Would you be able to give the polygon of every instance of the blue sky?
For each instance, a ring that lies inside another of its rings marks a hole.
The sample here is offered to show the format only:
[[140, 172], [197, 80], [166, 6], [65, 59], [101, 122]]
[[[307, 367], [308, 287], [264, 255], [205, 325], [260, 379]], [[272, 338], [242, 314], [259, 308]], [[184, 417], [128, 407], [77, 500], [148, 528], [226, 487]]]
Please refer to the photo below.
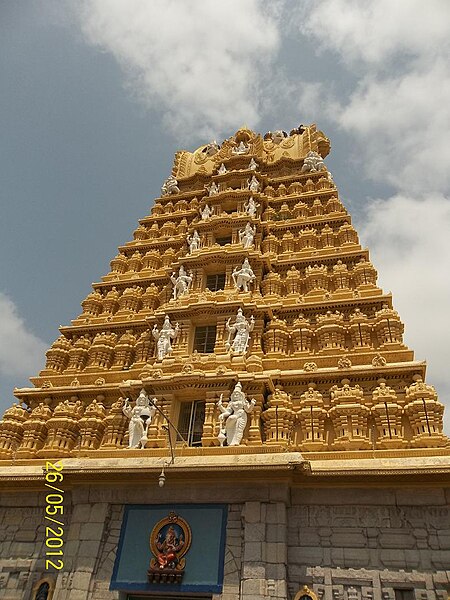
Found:
[[450, 127], [450, 4], [445, 0], [407, 0], [370, 2], [361, 0], [206, 2], [202, 0], [134, 0], [38, 1], [0, 2], [0, 204], [2, 212], [0, 223], [0, 407], [2, 411], [13, 402], [12, 387], [28, 385], [27, 378], [42, 367], [45, 351], [58, 335], [57, 328], [80, 313], [80, 303], [90, 290], [90, 284], [107, 272], [118, 245], [130, 239], [138, 219], [147, 214], [179, 148], [193, 149], [213, 138], [227, 138], [244, 123], [259, 131], [290, 128], [314, 121], [332, 140], [332, 153], [326, 160], [364, 244], [369, 246], [383, 289], [393, 292], [394, 304], [405, 323], [405, 338], [420, 360], [428, 360], [428, 382], [435, 385], [443, 402], [450, 404], [449, 363], [450, 301], [450, 147], [447, 141]]

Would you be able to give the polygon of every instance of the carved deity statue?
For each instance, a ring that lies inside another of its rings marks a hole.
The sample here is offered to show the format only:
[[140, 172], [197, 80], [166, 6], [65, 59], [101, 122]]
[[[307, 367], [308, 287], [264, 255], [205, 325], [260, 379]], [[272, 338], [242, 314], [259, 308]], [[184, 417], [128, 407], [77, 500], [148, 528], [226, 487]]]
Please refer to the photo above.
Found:
[[205, 187], [208, 191], [209, 197], [217, 195], [219, 192], [219, 188], [217, 184], [213, 181], [212, 181], [210, 185], [205, 185]]
[[248, 189], [252, 192], [258, 192], [260, 188], [260, 184], [257, 178], [256, 178], [254, 174], [251, 179], [247, 181], [248, 185]]
[[206, 156], [212, 156], [216, 154], [219, 150], [219, 146], [216, 141], [217, 140], [214, 140], [205, 146], [204, 152], [208, 155]]
[[247, 258], [246, 257], [241, 267], [235, 267], [232, 276], [236, 290], [241, 290], [245, 292], [249, 292], [249, 285], [255, 281], [256, 277], [251, 267]]
[[278, 130], [276, 131], [271, 133], [271, 139], [274, 144], [280, 144], [283, 140], [285, 136], [283, 131], [282, 130]]
[[223, 175], [223, 174], [227, 173], [227, 169], [224, 164], [225, 163], [221, 163], [220, 168], [219, 166], [218, 173], [219, 175]]
[[256, 170], [258, 166], [258, 165], [254, 159], [255, 158], [251, 158], [251, 160], [249, 164], [248, 169], [252, 170]]
[[241, 141], [237, 146], [232, 149], [232, 153], [235, 154], [245, 154], [249, 152], [249, 146], [246, 146], [244, 142], [241, 139]]
[[191, 254], [195, 251], [200, 249], [201, 241], [201, 239], [196, 229], [194, 231], [192, 236], [187, 235], [187, 242], [189, 246], [190, 255]]
[[239, 381], [232, 392], [226, 408], [222, 405], [223, 394], [221, 395], [217, 405], [220, 411], [219, 419], [221, 426], [218, 438], [222, 447], [226, 438], [227, 446], [235, 446], [240, 445], [248, 418], [246, 415], [252, 412], [256, 403], [254, 398], [250, 402], [246, 399], [246, 395], [242, 391], [242, 386]]
[[174, 300], [187, 293], [188, 293], [193, 278], [191, 274], [187, 274], [183, 265], [180, 266], [178, 277], [174, 271], [170, 278], [173, 285], [173, 296]]
[[124, 414], [130, 419], [129, 426], [129, 448], [144, 448], [148, 440], [147, 435], [148, 428], [156, 412], [156, 398], [150, 401], [145, 389], [142, 389], [136, 401], [135, 408], [130, 406], [127, 398], [122, 409]]
[[203, 220], [205, 220], [211, 217], [213, 213], [213, 209], [208, 206], [210, 205], [206, 204], [203, 209], [200, 209], [200, 213], [202, 221]]
[[152, 332], [153, 337], [157, 342], [157, 359], [161, 360], [172, 353], [172, 349], [171, 340], [175, 339], [179, 332], [179, 326], [177, 322], [174, 328], [172, 327], [168, 314], [165, 317], [164, 323], [160, 331], [158, 329], [156, 323], [154, 326]]
[[162, 196], [166, 196], [172, 194], [179, 193], [180, 191], [177, 180], [173, 175], [170, 175], [165, 181], [162, 186], [161, 188], [161, 192]]
[[309, 151], [304, 159], [304, 163], [302, 167], [301, 172], [315, 172], [319, 171], [326, 170], [326, 167], [321, 156], [317, 153], [313, 151]]
[[[234, 324], [231, 324], [231, 316], [226, 323], [226, 328], [229, 333], [227, 342], [226, 343], [226, 347], [227, 351], [231, 351], [237, 354], [245, 354], [249, 345], [250, 335], [254, 328], [254, 324], [255, 320], [253, 316], [250, 317], [250, 323], [245, 317], [241, 308], [239, 308], [237, 314], [236, 319]], [[234, 336], [234, 340], [232, 341], [233, 336]]]
[[251, 226], [250, 222], [248, 222], [245, 227], [245, 228], [239, 231], [239, 242], [243, 245], [244, 249], [248, 249], [253, 245], [254, 237], [256, 233], [256, 227]]
[[249, 198], [248, 202], [244, 205], [244, 209], [248, 215], [252, 218], [256, 217], [257, 213], [257, 210], [260, 206], [260, 204], [255, 202], [253, 196]]

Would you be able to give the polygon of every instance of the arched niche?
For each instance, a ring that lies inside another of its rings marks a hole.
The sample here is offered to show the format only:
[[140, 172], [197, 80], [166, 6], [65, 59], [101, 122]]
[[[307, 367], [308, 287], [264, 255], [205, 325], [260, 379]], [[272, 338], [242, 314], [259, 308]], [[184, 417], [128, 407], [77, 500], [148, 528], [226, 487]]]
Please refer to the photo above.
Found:
[[295, 595], [294, 600], [318, 600], [317, 595], [305, 585], [304, 585], [302, 589]]
[[45, 577], [37, 581], [33, 588], [31, 596], [31, 600], [51, 600], [53, 596], [55, 585], [55, 580], [50, 577]]

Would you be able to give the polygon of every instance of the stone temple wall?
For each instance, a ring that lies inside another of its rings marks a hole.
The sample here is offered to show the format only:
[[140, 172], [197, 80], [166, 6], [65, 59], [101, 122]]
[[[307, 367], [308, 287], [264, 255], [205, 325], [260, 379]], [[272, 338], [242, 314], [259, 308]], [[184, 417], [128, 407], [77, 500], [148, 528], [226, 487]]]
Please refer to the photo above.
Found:
[[[177, 502], [225, 502], [229, 504], [223, 594], [213, 596], [214, 600], [258, 600], [264, 598], [291, 600], [304, 584], [316, 593], [319, 600], [395, 600], [395, 590], [412, 589], [417, 600], [446, 600], [450, 589], [450, 490], [441, 488], [401, 489], [295, 488], [279, 485], [237, 487], [223, 484], [210, 489], [188, 486], [175, 492]], [[146, 504], [170, 502], [175, 490], [168, 485], [161, 490], [149, 485], [138, 487], [82, 488], [67, 492], [64, 517], [65, 527], [64, 568], [57, 576], [49, 575], [54, 590], [53, 600], [122, 600], [118, 593], [108, 591], [122, 520], [124, 503]], [[0, 600], [30, 599], [36, 584], [49, 574], [44, 572], [44, 494], [24, 493], [2, 494], [0, 505], [1, 524], [0, 539]]]

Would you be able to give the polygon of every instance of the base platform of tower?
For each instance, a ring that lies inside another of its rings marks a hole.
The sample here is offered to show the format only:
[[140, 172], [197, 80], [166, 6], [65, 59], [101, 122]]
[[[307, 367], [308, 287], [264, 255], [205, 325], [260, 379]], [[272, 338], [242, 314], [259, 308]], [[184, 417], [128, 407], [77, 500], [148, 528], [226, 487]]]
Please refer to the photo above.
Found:
[[220, 145], [214, 141], [191, 152], [177, 151], [172, 169], [150, 211], [111, 262], [111, 268], [81, 303], [82, 311], [61, 333], [46, 354], [46, 367], [31, 380], [33, 387], [14, 389], [17, 400], [0, 421], [0, 485], [1, 493], [0, 600], [263, 600], [447, 600], [450, 592], [450, 441], [443, 432], [443, 407], [433, 386], [425, 382], [425, 366], [404, 343], [402, 323], [389, 295], [380, 288], [367, 248], [363, 248], [324, 161], [331, 147], [328, 138], [313, 125], [260, 135], [244, 127]]

